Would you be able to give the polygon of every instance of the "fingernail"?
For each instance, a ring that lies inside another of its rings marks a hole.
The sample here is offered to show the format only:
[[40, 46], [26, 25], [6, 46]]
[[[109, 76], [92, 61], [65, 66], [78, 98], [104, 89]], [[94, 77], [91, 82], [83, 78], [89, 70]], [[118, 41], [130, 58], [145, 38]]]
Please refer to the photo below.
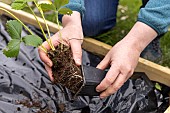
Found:
[[97, 92], [101, 92], [97, 89], [96, 90]]
[[81, 65], [81, 60], [80, 59], [76, 59], [75, 61], [77, 65]]
[[51, 67], [51, 63], [47, 62], [46, 64], [50, 67]]
[[100, 96], [101, 99], [106, 98], [104, 96]]

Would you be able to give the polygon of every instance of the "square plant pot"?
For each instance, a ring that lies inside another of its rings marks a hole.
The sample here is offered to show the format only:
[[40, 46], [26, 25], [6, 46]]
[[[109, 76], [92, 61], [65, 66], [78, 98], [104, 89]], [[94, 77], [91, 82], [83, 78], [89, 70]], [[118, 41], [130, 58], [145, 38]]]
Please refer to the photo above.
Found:
[[78, 95], [91, 96], [98, 96], [100, 93], [96, 91], [97, 84], [98, 86], [100, 83], [104, 78], [106, 74], [106, 71], [95, 68], [95, 67], [83, 65], [82, 68], [82, 73], [83, 77], [84, 81], [83, 79], [83, 84], [78, 93], [77, 93]]

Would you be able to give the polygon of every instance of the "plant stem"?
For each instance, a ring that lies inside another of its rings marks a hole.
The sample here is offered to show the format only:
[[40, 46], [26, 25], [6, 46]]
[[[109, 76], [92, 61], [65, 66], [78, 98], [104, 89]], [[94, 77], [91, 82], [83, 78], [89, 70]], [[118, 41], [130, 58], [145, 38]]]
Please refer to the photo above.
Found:
[[[36, 15], [30, 6], [27, 4], [27, 5], [31, 11], [35, 18], [44, 36], [44, 37], [48, 43], [49, 43], [49, 41], [43, 29], [41, 24], [38, 19]], [[43, 47], [46, 51], [47, 52], [46, 48], [44, 47]], [[49, 44], [49, 45], [50, 45], [51, 44]], [[52, 48], [52, 47], [51, 46], [51, 48]]]
[[[55, 11], [56, 15], [55, 13], [56, 17], [55, 15], [56, 19], [56, 20], [58, 27], [59, 31], [58, 29], [59, 35], [59, 37], [62, 42], [63, 40], [62, 39], [62, 35], [60, 31], [61, 30], [60, 27], [58, 17], [58, 13], [59, 15], [58, 11]], [[61, 43], [61, 51], [63, 48], [63, 43]]]
[[47, 49], [42, 45], [41, 44], [40, 49], [46, 53], [47, 53]]
[[18, 18], [10, 12], [7, 10], [3, 8], [0, 8], [0, 10], [2, 10], [8, 13], [9, 14], [22, 24], [27, 31], [30, 31], [28, 32], [32, 35], [34, 35], [32, 31], [21, 21], [20, 20], [19, 18]]
[[54, 44], [53, 46], [50, 36], [51, 38], [49, 28], [48, 26], [45, 18], [42, 10], [40, 8], [40, 12], [42, 16], [46, 26], [49, 38], [50, 38], [50, 43], [52, 47], [52, 48], [50, 49], [55, 50]]
[[[50, 34], [48, 26], [45, 18], [42, 10], [35, 1], [35, 0], [34, 1], [34, 2], [40, 13], [43, 19], [46, 26], [49, 38], [51, 37]], [[53, 44], [52, 43], [51, 39], [49, 39], [50, 41], [47, 40], [48, 43], [53, 51], [55, 50], [55, 48]]]

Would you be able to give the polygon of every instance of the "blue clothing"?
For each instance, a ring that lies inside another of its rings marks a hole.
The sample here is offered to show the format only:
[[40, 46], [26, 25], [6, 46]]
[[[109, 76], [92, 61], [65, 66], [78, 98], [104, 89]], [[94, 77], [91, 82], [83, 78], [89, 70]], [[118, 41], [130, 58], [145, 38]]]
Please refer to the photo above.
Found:
[[71, 0], [68, 2], [70, 3], [66, 5], [66, 7], [71, 9], [73, 11], [78, 11], [81, 15], [83, 17], [85, 10], [84, 4], [84, 0]]
[[163, 34], [163, 33], [167, 32], [168, 28], [168, 27], [170, 24], [170, 0], [149, 0], [145, 7], [141, 9], [138, 15], [138, 21], [140, 21], [148, 25], [154, 29], [158, 34], [159, 35]]
[[[141, 10], [139, 12], [137, 21], [143, 22], [144, 23], [151, 27], [160, 35], [166, 32], [170, 23], [170, 0], [149, 0], [149, 1], [144, 8], [141, 8]], [[73, 10], [78, 11], [83, 15], [87, 13], [84, 13], [85, 9], [84, 2], [86, 3], [86, 0], [74, 0], [70, 0], [70, 3], [68, 5], [69, 8]], [[95, 4], [91, 4], [92, 9], [101, 10], [103, 10], [104, 4], [103, 5], [103, 7], [94, 7], [96, 6]], [[92, 2], [97, 0], [87, 0], [87, 1]], [[107, 0], [110, 2], [116, 0]], [[103, 3], [106, 2], [108, 1], [104, 0], [103, 1]], [[94, 10], [91, 10], [91, 14], [93, 11]], [[100, 0], [95, 3], [99, 2]], [[106, 6], [105, 10], [107, 8]], [[103, 11], [104, 12], [107, 10]], [[88, 12], [88, 9], [87, 10]], [[109, 12], [109, 9], [108, 10]], [[114, 13], [114, 10], [113, 11]]]
[[70, 0], [70, 2], [66, 7], [70, 8], [72, 10], [77, 11], [81, 13], [83, 18], [82, 20], [82, 24], [84, 36], [93, 36], [91, 37], [98, 35], [107, 31], [114, 27], [116, 23], [116, 17], [118, 2], [118, 0]]
[[118, 2], [118, 0], [84, 0], [85, 6], [86, 11], [85, 11], [83, 20], [82, 21], [83, 32], [85, 36], [95, 36], [105, 32], [109, 30], [115, 26], [116, 22], [116, 17]]

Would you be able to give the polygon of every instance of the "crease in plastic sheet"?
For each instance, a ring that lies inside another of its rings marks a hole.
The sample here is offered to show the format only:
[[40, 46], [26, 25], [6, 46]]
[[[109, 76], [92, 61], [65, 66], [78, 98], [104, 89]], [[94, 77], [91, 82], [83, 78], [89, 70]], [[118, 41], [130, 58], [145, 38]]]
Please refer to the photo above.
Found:
[[[101, 99], [97, 96], [79, 96], [73, 101], [71, 94], [67, 89], [57, 85], [52, 84], [45, 70], [44, 65], [39, 58], [37, 49], [32, 47], [21, 44], [21, 50], [17, 58], [8, 58], [2, 54], [2, 50], [6, 45], [10, 38], [3, 24], [4, 20], [0, 24], [1, 29], [0, 30], [0, 113], [37, 113], [84, 113], [158, 113], [159, 106], [163, 103], [163, 98], [157, 98], [159, 93], [159, 97], [162, 97], [158, 90], [156, 95], [152, 82], [142, 73], [137, 73], [131, 78], [114, 94], [105, 99]], [[101, 60], [99, 57], [92, 54], [83, 50], [83, 64], [95, 67]], [[29, 25], [33, 32], [41, 36], [43, 35], [39, 31], [39, 30]], [[28, 33], [23, 29], [22, 35], [26, 35]]]

